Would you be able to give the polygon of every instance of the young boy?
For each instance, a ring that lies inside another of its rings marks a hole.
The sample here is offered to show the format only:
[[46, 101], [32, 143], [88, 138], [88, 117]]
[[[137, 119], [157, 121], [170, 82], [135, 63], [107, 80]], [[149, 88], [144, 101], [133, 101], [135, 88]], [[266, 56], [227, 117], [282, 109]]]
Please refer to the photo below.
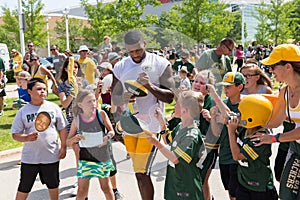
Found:
[[189, 78], [187, 76], [189, 72], [188, 71], [186, 66], [184, 66], [179, 70], [180, 82], [179, 89], [184, 90], [190, 90], [191, 88], [191, 84]]
[[[256, 142], [251, 141], [251, 136], [255, 135], [258, 132], [264, 132], [265, 134], [269, 134], [269, 130], [262, 127], [267, 125], [273, 108], [271, 102], [261, 95], [248, 95], [241, 100], [238, 108], [241, 114], [240, 120], [236, 116], [229, 120], [228, 125], [228, 130], [231, 152], [232, 150], [233, 159], [239, 162], [237, 173], [238, 173], [238, 184], [236, 194], [236, 199], [239, 200], [258, 200], [256, 199], [270, 200], [279, 199], [274, 184], [272, 171], [270, 166], [271, 146], [270, 144], [266, 144], [259, 146], [255, 146]], [[238, 129], [239, 123], [243, 128]]]
[[[45, 83], [42, 79], [34, 78], [28, 82], [28, 92], [31, 98], [31, 101], [20, 109], [15, 116], [12, 126], [12, 133], [13, 139], [24, 143], [21, 160], [21, 175], [17, 193], [16, 199], [26, 199], [31, 190], [38, 173], [42, 183], [47, 185], [50, 200], [58, 200], [59, 194], [59, 160], [65, 158], [66, 154], [66, 140], [67, 136], [66, 129], [67, 122], [59, 106], [54, 103], [46, 101], [47, 92]], [[35, 117], [42, 111], [48, 112], [51, 117], [51, 122], [49, 126], [45, 131], [37, 132], [34, 124], [35, 122]], [[59, 132], [60, 136], [61, 145], [59, 146], [57, 131]]]
[[[197, 164], [200, 159], [201, 151], [201, 147], [203, 147], [203, 143], [200, 131], [194, 121], [196, 117], [198, 117], [203, 105], [203, 97], [201, 93], [196, 93], [192, 91], [183, 91], [180, 95], [177, 104], [180, 110], [182, 122], [172, 131], [172, 140], [170, 144], [171, 148], [170, 150], [160, 143], [156, 136], [152, 135], [148, 135], [148, 139], [150, 143], [154, 144], [169, 161], [169, 165], [167, 166], [167, 170], [164, 193], [164, 198], [167, 200], [192, 199], [203, 200], [202, 182], [200, 174], [200, 170], [197, 166]], [[165, 133], [164, 129], [161, 133]]]
[[241, 93], [243, 89], [246, 82], [244, 77], [241, 73], [237, 72], [229, 72], [224, 75], [222, 82], [217, 84], [224, 86], [224, 92], [227, 98], [223, 103], [220, 98], [217, 94], [212, 85], [208, 85], [208, 89], [210, 94], [214, 100], [217, 106], [210, 109], [211, 119], [210, 123], [212, 132], [214, 136], [219, 136], [220, 147], [219, 152], [219, 163], [222, 182], [225, 189], [228, 190], [229, 194], [231, 200], [234, 200], [236, 196], [237, 180], [237, 163], [232, 157], [229, 141], [228, 132], [226, 125], [228, 118], [227, 116], [230, 111], [235, 113], [239, 113], [238, 106], [241, 100]]
[[31, 75], [26, 71], [23, 71], [19, 72], [17, 77], [15, 78], [18, 78], [18, 83], [19, 81], [20, 87], [16, 90], [18, 90], [18, 93], [19, 99], [13, 101], [12, 108], [14, 109], [18, 109], [25, 105], [26, 104], [31, 101], [31, 97], [29, 96], [27, 86], [28, 82], [31, 78]]

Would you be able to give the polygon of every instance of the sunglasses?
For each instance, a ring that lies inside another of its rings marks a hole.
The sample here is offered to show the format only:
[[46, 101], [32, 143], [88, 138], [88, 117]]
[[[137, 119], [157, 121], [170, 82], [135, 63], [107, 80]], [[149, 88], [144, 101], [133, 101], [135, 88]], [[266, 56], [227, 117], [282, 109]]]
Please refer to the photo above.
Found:
[[51, 51], [55, 51], [57, 49], [50, 49]]
[[254, 76], [257, 76], [259, 74], [243, 74], [244, 77], [248, 79]]
[[280, 65], [284, 66], [283, 65], [287, 64], [287, 62], [281, 61], [279, 62], [269, 66], [272, 70], [274, 70], [276, 66]]
[[232, 52], [234, 50], [230, 48], [225, 44], [223, 45], [229, 50], [227, 51]]
[[33, 45], [28, 45], [28, 47], [33, 47]]
[[32, 59], [32, 61], [37, 61], [39, 59]]

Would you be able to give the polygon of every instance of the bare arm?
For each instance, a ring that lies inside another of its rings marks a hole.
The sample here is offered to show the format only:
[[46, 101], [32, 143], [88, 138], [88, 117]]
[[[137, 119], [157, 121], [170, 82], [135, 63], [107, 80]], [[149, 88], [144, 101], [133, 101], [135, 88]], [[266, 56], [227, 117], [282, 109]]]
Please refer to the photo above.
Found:
[[237, 133], [238, 121], [236, 117], [233, 118], [233, 119], [229, 121], [228, 128], [228, 132], [230, 144], [230, 146], [233, 158], [235, 161], [242, 160], [246, 158], [240, 151], [240, 148], [238, 144], [237, 143], [237, 139], [236, 135]]
[[159, 77], [160, 87], [156, 86], [149, 81], [149, 79], [148, 75], [144, 72], [139, 74], [138, 82], [145, 86], [146, 89], [150, 92], [159, 100], [166, 103], [172, 103], [174, 96], [172, 89], [176, 87], [175, 86], [174, 80], [172, 76], [172, 70], [171, 65], [168, 65], [160, 78]]
[[230, 109], [228, 107], [222, 100], [218, 95], [216, 92], [216, 91], [213, 85], [209, 84], [206, 84], [208, 89], [209, 93], [214, 100], [214, 101], [216, 104], [216, 105], [224, 118], [226, 118], [228, 114], [229, 112], [230, 114]]
[[41, 68], [41, 72], [49, 77], [54, 85], [57, 86], [56, 80], [55, 79], [51, 72], [46, 68], [44, 66], [40, 66]]
[[168, 149], [162, 144], [159, 141], [156, 137], [155, 135], [147, 135], [147, 138], [149, 142], [156, 146], [159, 151], [169, 160], [173, 163], [176, 164], [180, 163], [179, 162], [178, 158], [177, 157], [174, 152], [173, 152]]
[[[297, 128], [292, 130], [293, 131], [285, 132], [283, 135], [282, 132], [279, 136], [278, 141], [281, 142], [290, 142], [295, 141], [300, 139], [300, 127]], [[272, 137], [275, 137], [273, 136], [268, 134], [262, 133], [258, 132], [260, 133], [257, 133], [253, 136], [251, 137], [251, 141], [260, 141], [254, 146], [259, 146], [263, 144], [272, 144], [273, 142]]]
[[63, 108], [67, 108], [69, 106], [73, 99], [73, 98], [70, 94], [67, 98], [64, 92], [60, 92], [59, 95], [60, 100], [61, 104], [63, 107]]
[[215, 106], [211, 108], [210, 111], [211, 118], [210, 123], [210, 127], [213, 135], [217, 137], [219, 137], [221, 133], [223, 126], [224, 126], [223, 123], [220, 123], [221, 114], [218, 112], [218, 108]]
[[108, 132], [108, 136], [111, 138], [115, 135], [112, 125], [107, 115], [104, 111], [101, 110], [100, 112], [100, 116], [101, 118], [104, 122], [105, 128], [106, 128]]
[[21, 142], [28, 142], [37, 140], [38, 136], [38, 132], [32, 132], [28, 134], [18, 133], [14, 133], [12, 136], [14, 140]]
[[65, 158], [66, 154], [67, 142], [67, 129], [65, 128], [61, 130], [60, 129], [59, 134], [61, 143], [61, 147], [59, 151], [59, 159], [61, 159]]
[[286, 104], [284, 98], [284, 94], [287, 86], [280, 90], [280, 91], [278, 99], [274, 108], [270, 119], [267, 125], [268, 128], [275, 128], [281, 125], [281, 124], [284, 120], [286, 117]]
[[72, 146], [75, 142], [79, 142], [81, 140], [82, 136], [81, 134], [76, 134], [77, 132], [77, 122], [78, 120], [76, 116], [74, 116], [71, 126], [70, 131], [67, 138], [67, 146]]

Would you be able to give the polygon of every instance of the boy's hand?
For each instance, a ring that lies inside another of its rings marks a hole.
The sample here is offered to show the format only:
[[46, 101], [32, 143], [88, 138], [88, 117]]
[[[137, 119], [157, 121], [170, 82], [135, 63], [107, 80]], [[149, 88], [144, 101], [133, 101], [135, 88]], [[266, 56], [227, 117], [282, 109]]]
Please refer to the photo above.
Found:
[[160, 143], [156, 136], [153, 134], [152, 135], [146, 134], [148, 141], [152, 144], [156, 146], [156, 144]]
[[39, 135], [38, 132], [32, 132], [28, 134], [27, 137], [27, 141], [36, 141], [37, 140]]
[[227, 125], [228, 129], [228, 133], [231, 134], [235, 134], [236, 130], [237, 129], [239, 124], [239, 120], [237, 116], [233, 116], [232, 118], [228, 120], [228, 124]]
[[206, 119], [206, 121], [210, 121], [211, 119], [210, 111], [206, 109], [202, 109], [201, 113], [204, 119]]
[[61, 147], [59, 151], [59, 159], [64, 159], [66, 156], [66, 151], [67, 153], [66, 148], [67, 147]]

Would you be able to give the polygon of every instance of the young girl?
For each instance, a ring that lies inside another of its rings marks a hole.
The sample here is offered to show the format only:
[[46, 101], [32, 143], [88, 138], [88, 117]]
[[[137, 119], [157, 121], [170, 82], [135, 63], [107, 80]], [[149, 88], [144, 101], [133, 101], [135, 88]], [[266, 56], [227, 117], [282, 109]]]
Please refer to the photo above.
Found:
[[[73, 120], [72, 105], [73, 107], [75, 92], [76, 91], [73, 86], [73, 85], [77, 85], [76, 83], [72, 83], [77, 75], [78, 74], [83, 74], [81, 70], [80, 65], [73, 57], [68, 57], [65, 61], [61, 70], [60, 75], [60, 80], [61, 82], [58, 87], [58, 92], [61, 104], [64, 109], [65, 109], [66, 113], [66, 117], [68, 122], [67, 129], [67, 133], [71, 132], [70, 131], [71, 124]], [[77, 166], [79, 158], [79, 148], [78, 144], [73, 144], [72, 147], [75, 153], [76, 161], [76, 166]], [[77, 183], [75, 183], [74, 186], [74, 190], [71, 191], [72, 196], [76, 196], [77, 192]]]
[[[82, 90], [78, 93], [73, 110], [74, 116], [67, 142], [68, 146], [71, 146], [78, 141], [80, 147], [78, 169], [77, 168], [78, 185], [77, 200], [84, 199], [88, 196], [89, 185], [90, 179], [94, 177], [99, 179], [102, 191], [104, 192], [106, 199], [114, 199], [113, 191], [109, 183], [109, 179], [110, 171], [115, 169], [110, 158], [109, 149], [107, 144], [108, 140], [114, 136], [113, 128], [105, 112], [101, 110], [97, 111], [97, 104], [95, 96], [93, 92], [88, 90]], [[104, 134], [104, 133], [106, 128], [108, 133]], [[79, 134], [75, 134], [78, 130]]]
[[252, 94], [272, 94], [272, 83], [270, 79], [258, 66], [258, 65], [251, 63], [246, 63], [240, 70], [240, 71], [244, 76], [246, 80], [245, 88], [244, 89], [241, 94], [245, 95]]

